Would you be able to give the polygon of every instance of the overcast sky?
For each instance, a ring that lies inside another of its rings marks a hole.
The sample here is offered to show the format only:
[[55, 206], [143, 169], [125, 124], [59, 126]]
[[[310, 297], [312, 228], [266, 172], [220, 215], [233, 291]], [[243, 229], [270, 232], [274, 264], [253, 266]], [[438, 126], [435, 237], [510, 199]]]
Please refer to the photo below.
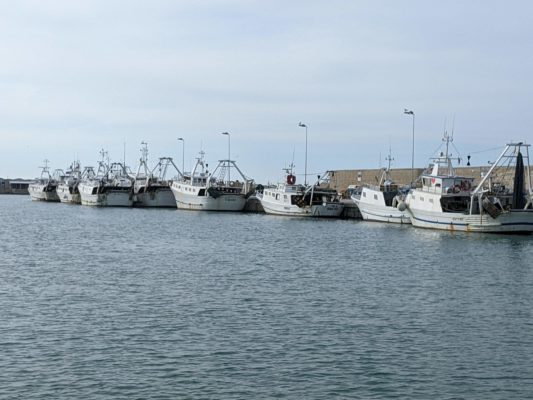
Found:
[[64, 168], [76, 157], [85, 165], [96, 165], [100, 148], [107, 148], [113, 160], [121, 161], [125, 142], [127, 163], [136, 169], [141, 141], [148, 142], [151, 164], [160, 156], [172, 156], [182, 166], [182, 144], [176, 138], [185, 137], [185, 164], [188, 171], [202, 148], [210, 165], [227, 156], [227, 138], [219, 133], [231, 132], [231, 153], [243, 172], [261, 182], [281, 180], [283, 168], [293, 159], [299, 174], [304, 170], [305, 130], [297, 126], [300, 120], [308, 125], [308, 172], [319, 173], [329, 169], [377, 168], [391, 145], [396, 168], [411, 166], [412, 118], [402, 113], [405, 107], [415, 111], [415, 164], [423, 168], [440, 144], [445, 125], [450, 133], [454, 124], [454, 143], [463, 157], [472, 152], [472, 164], [485, 164], [496, 156], [495, 149], [511, 140], [532, 141], [533, 118], [533, 1], [359, 1], [355, 0], [301, 1], [206, 0], [176, 1], [37, 1], [0, 1], [0, 177], [36, 177], [43, 159], [49, 159], [51, 168]]

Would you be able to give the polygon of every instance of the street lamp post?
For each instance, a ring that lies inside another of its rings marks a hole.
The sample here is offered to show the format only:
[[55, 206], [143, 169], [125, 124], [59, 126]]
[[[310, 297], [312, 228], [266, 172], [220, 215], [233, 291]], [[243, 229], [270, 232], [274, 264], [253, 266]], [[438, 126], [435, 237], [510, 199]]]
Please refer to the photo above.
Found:
[[181, 171], [183, 176], [184, 174], [184, 154], [185, 142], [184, 138], [181, 137], [176, 140], [181, 141], [182, 141], [182, 171]]
[[414, 111], [410, 110], [404, 109], [404, 114], [412, 115], [412, 158], [411, 179], [411, 186], [413, 186], [414, 180], [414, 159], [415, 139], [415, 115]]
[[222, 135], [227, 135], [228, 137], [228, 159], [227, 163], [228, 169], [228, 185], [230, 181], [231, 181], [230, 176], [230, 169], [231, 171], [230, 164], [230, 133], [228, 132], [222, 132]]
[[300, 127], [304, 127], [305, 129], [305, 158], [304, 177], [304, 185], [307, 185], [307, 180], [306, 182], [307, 176], [307, 151], [308, 133], [308, 129], [307, 125], [301, 122], [299, 122], [298, 126]]

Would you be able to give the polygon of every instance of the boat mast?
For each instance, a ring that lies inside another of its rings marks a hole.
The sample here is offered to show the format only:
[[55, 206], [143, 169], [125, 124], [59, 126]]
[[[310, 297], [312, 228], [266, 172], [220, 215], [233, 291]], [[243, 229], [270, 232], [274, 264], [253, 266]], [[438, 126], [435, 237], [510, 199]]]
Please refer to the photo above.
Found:
[[394, 162], [394, 158], [392, 158], [391, 146], [389, 146], [389, 153], [385, 160], [387, 161], [387, 167], [383, 174], [382, 175], [379, 184], [380, 187], [385, 181], [390, 180], [390, 174], [391, 164], [393, 160]]
[[45, 179], [44, 176], [46, 174], [48, 180], [52, 179], [51, 178], [48, 165], [49, 161], [50, 160], [47, 159], [43, 160], [44, 166], [38, 167], [42, 169], [41, 174], [41, 180]]
[[231, 136], [229, 132], [223, 132], [220, 134], [228, 136], [228, 158], [227, 163], [225, 163], [227, 166], [228, 177], [227, 186], [230, 186], [231, 177], [230, 174], [231, 166], [230, 164], [231, 160], [230, 156], [231, 144]]
[[149, 173], [148, 172], [147, 160], [148, 154], [147, 142], [142, 141], [141, 144], [141, 157], [139, 166], [137, 174], [138, 177], [140, 172], [141, 167], [145, 168], [144, 169], [145, 177], [148, 177]]

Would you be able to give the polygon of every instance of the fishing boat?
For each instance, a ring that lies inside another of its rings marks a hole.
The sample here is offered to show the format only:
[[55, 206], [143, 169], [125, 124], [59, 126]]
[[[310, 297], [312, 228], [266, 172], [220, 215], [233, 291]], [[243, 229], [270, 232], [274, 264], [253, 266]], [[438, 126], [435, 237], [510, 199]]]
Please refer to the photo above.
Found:
[[264, 210], [267, 214], [282, 215], [282, 216], [335, 218], [340, 216], [344, 207], [336, 190], [328, 188], [329, 174], [324, 174], [324, 178], [319, 178], [316, 184], [312, 185], [305, 185], [297, 184], [296, 177], [293, 172], [294, 164], [291, 163], [289, 167], [284, 169], [286, 176], [285, 182], [280, 183], [272, 187], [261, 188], [256, 195], [259, 199]]
[[101, 151], [102, 158], [99, 162], [99, 167], [95, 174], [93, 167], [86, 167], [84, 179], [79, 184], [79, 189], [82, 205], [95, 206], [131, 207], [133, 204], [133, 180], [128, 173], [127, 168], [121, 163], [116, 162], [109, 164], [106, 151]]
[[507, 144], [498, 158], [474, 187], [474, 178], [458, 176], [454, 171], [451, 157], [448, 153], [448, 146], [452, 138], [445, 134], [446, 153], [442, 153], [430, 169], [421, 176], [421, 187], [411, 190], [404, 203], [399, 203], [399, 210], [406, 209], [411, 217], [412, 224], [417, 227], [457, 231], [503, 233], [533, 233], [533, 196], [529, 160], [529, 145], [520, 142]]
[[407, 190], [402, 190], [392, 179], [390, 173], [392, 158], [389, 149], [389, 154], [387, 158], [388, 164], [387, 168], [383, 168], [378, 185], [364, 185], [359, 193], [355, 193], [351, 195], [351, 199], [358, 207], [362, 217], [364, 220], [404, 224], [411, 224], [408, 212], [404, 210], [400, 211], [397, 207], [399, 202], [404, 200]]
[[[217, 211], [242, 211], [245, 205], [247, 197], [251, 194], [254, 188], [254, 184], [253, 180], [245, 176], [235, 163], [236, 162], [229, 159], [219, 161], [217, 167], [209, 174], [208, 165], [204, 161], [205, 152], [201, 151], [192, 172], [187, 174], [182, 174], [180, 178], [172, 183], [171, 188], [178, 209]], [[230, 174], [233, 169], [241, 179], [231, 179], [231, 175], [235, 178], [236, 174]]]
[[163, 207], [176, 208], [176, 201], [170, 187], [171, 181], [166, 178], [169, 167], [173, 167], [181, 176], [181, 173], [174, 163], [172, 158], [168, 157], [161, 157], [155, 167], [150, 171], [148, 167], [148, 152], [147, 143], [142, 142], [141, 157], [138, 169], [134, 179], [133, 189], [134, 201], [133, 205], [137, 207]]
[[57, 186], [57, 182], [50, 174], [48, 164], [49, 160], [44, 160], [44, 166], [40, 167], [42, 171], [40, 177], [34, 181], [28, 186], [28, 190], [32, 201], [37, 201], [58, 202], [59, 198], [56, 191]]
[[81, 199], [80, 194], [78, 188], [80, 182], [82, 178], [82, 173], [79, 161], [74, 161], [67, 170], [65, 174], [62, 175], [58, 183], [56, 190], [60, 201], [66, 203], [81, 204]]

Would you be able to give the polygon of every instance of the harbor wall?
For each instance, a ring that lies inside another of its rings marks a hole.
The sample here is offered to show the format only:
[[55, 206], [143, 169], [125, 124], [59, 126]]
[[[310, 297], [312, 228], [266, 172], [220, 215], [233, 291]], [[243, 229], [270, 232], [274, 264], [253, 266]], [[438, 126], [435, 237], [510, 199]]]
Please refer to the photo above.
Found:
[[[337, 170], [331, 171], [331, 177], [330, 186], [338, 191], [337, 192], [342, 193], [347, 189], [349, 185], [354, 185], [361, 186], [367, 184], [373, 185], [378, 184], [383, 169], [353, 169], [349, 170]], [[393, 169], [390, 172], [391, 177], [398, 185], [408, 185], [411, 181], [411, 177], [417, 178], [427, 169], [419, 168], [415, 168], [413, 175], [411, 168]], [[474, 178], [474, 184], [479, 183], [483, 176], [488, 170], [488, 166], [466, 166], [464, 167], [456, 167], [455, 171], [457, 175], [465, 177]], [[514, 174], [514, 168], [508, 168], [503, 167], [495, 170], [495, 174], [505, 177], [502, 180], [505, 185], [512, 185], [512, 181]]]

